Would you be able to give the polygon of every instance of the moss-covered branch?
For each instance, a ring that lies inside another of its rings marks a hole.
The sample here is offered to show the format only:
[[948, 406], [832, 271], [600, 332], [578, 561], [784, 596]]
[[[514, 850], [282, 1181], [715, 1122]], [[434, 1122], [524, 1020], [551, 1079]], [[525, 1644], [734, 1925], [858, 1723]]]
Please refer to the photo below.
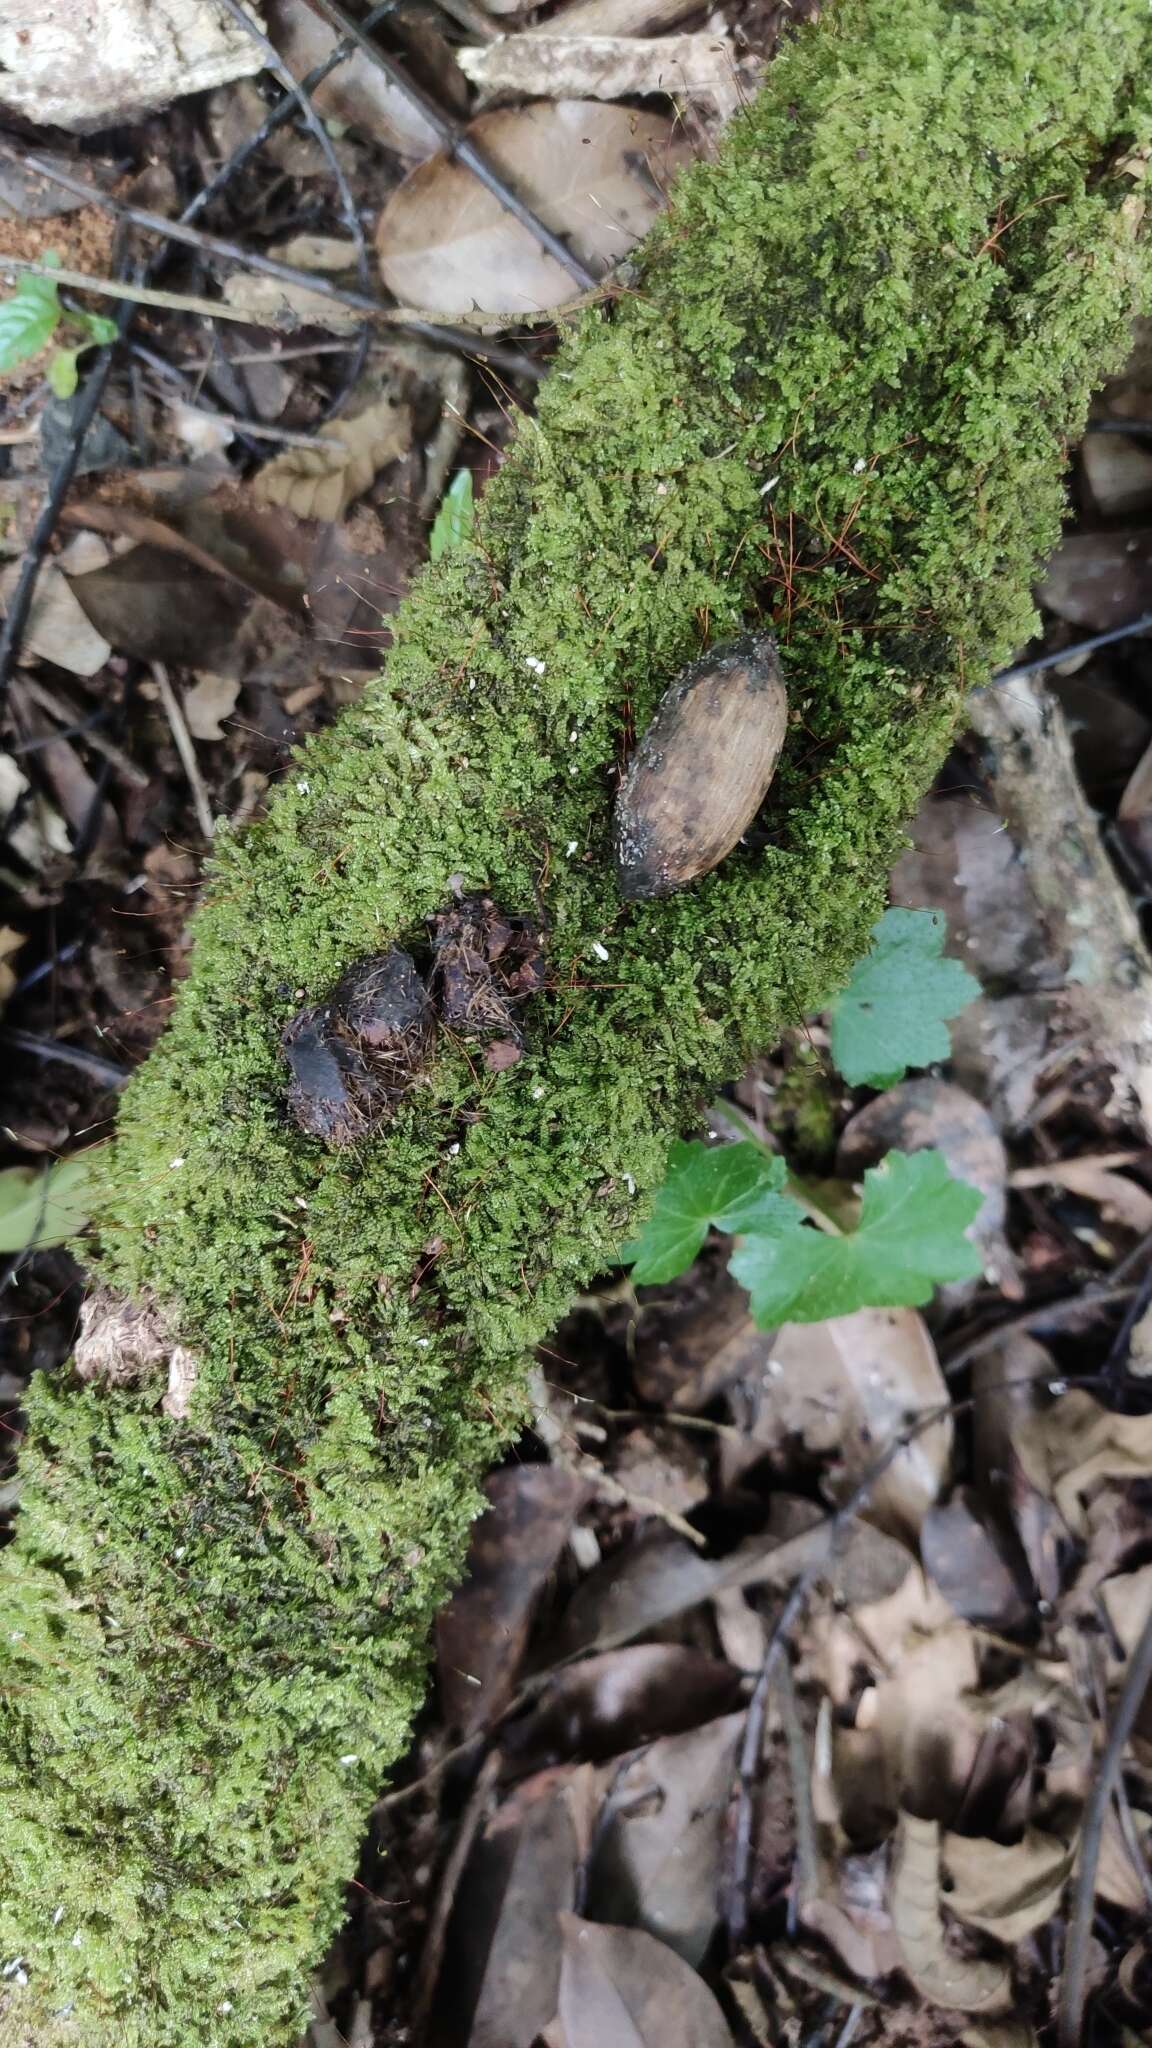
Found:
[[[337, 1923], [364, 1813], [421, 1697], [427, 1624], [459, 1564], [480, 1473], [522, 1415], [525, 1354], [628, 1230], [704, 1092], [829, 990], [859, 950], [904, 818], [942, 755], [963, 692], [1027, 630], [1029, 573], [1058, 530], [1063, 436], [1118, 353], [1145, 266], [1117, 148], [1149, 128], [1137, 95], [1151, 41], [1145, 0], [848, 0], [783, 56], [715, 164], [694, 171], [646, 252], [635, 293], [574, 335], [485, 505], [478, 553], [427, 571], [404, 610], [386, 676], [301, 762], [264, 824], [222, 850], [173, 1028], [128, 1095], [101, 1234], [109, 1277], [165, 1304], [202, 1361], [188, 1418], [160, 1412], [160, 1389], [46, 1383], [35, 1395], [18, 1540], [4, 1556], [1, 1957], [22, 1956], [34, 2008], [86, 2047], [253, 2048], [292, 2038], [304, 1973]], [[279, 1031], [354, 958], [394, 940], [419, 948], [454, 876], [547, 925], [550, 986], [527, 1009], [528, 1054], [500, 1076], [448, 1044], [381, 1139], [337, 1155], [286, 1121]], [[701, 643], [771, 616], [777, 624], [793, 713], [766, 839], [668, 903], [625, 907], [612, 882], [608, 820], [621, 740]]]

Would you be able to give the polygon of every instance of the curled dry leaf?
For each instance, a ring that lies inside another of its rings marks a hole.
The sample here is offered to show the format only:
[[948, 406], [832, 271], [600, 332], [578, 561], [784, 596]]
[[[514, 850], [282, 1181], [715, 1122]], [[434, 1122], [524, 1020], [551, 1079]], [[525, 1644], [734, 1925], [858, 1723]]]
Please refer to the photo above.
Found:
[[0, 1009], [1, 1011], [17, 985], [19, 977], [16, 969], [12, 964], [13, 958], [26, 943], [27, 935], [6, 924], [0, 927]]
[[845, 1614], [821, 1613], [814, 1618], [805, 1637], [805, 1664], [829, 1696], [839, 1722], [833, 1733], [831, 1784], [849, 1832], [856, 1832], [853, 1815], [867, 1816], [869, 1827], [884, 1827], [904, 1801], [952, 1816], [962, 1795], [979, 1746], [981, 1729], [964, 1698], [978, 1683], [977, 1640], [918, 1567], [911, 1568], [898, 1592]]
[[892, 1918], [907, 1974], [917, 1990], [934, 2005], [963, 2012], [999, 2012], [1012, 2004], [1011, 1970], [1007, 1962], [962, 1958], [949, 1945], [941, 1915], [939, 1823], [900, 1812], [890, 1893]]
[[569, 1471], [549, 1464], [504, 1467], [486, 1480], [489, 1506], [472, 1527], [465, 1579], [437, 1620], [437, 1658], [445, 1722], [467, 1735], [491, 1722], [503, 1710], [514, 1690], [533, 1612], [590, 1490], [586, 1482]]
[[940, 1842], [941, 1861], [952, 1883], [946, 1899], [949, 1909], [966, 1924], [991, 1935], [1007, 1945], [1014, 1945], [1048, 1921], [1058, 1910], [1076, 1859], [1076, 1845], [1036, 1827], [1028, 1827], [1019, 1841], [1007, 1845], [993, 1840], [949, 1833]]
[[511, 36], [477, 48], [462, 48], [458, 58], [465, 75], [491, 99], [498, 95], [613, 100], [657, 93], [697, 103], [727, 119], [737, 108], [758, 67], [744, 60], [743, 77], [729, 36], [702, 31], [666, 37], [595, 36], [535, 33]]
[[366, 411], [331, 422], [313, 447], [288, 446], [261, 469], [254, 482], [253, 493], [257, 503], [278, 505], [302, 518], [332, 521], [341, 519], [349, 504], [370, 487], [377, 473], [406, 452], [412, 437], [413, 418], [411, 408], [390, 393]]
[[732, 2037], [716, 2000], [699, 1976], [670, 1949], [642, 1930], [594, 1924], [563, 1912], [560, 1917], [563, 1944], [558, 2012], [563, 2048], [654, 2048], [732, 2048]]
[[601, 1818], [588, 1879], [588, 1910], [598, 1919], [637, 1925], [659, 1938], [695, 1968], [702, 1962], [718, 1920], [721, 1866], [727, 1808], [735, 1776], [737, 1744], [744, 1724], [743, 1714], [732, 1714], [651, 1744], [614, 1776]]
[[[689, 154], [685, 140], [665, 117], [590, 101], [570, 100], [484, 114], [469, 126], [468, 136], [551, 228], [599, 275], [634, 248], [661, 210], [669, 178]], [[452, 317], [480, 313], [511, 321], [564, 304], [576, 291], [571, 276], [465, 167], [444, 150], [413, 171], [385, 205], [377, 229], [377, 248], [383, 281], [401, 303]]]
[[192, 737], [207, 742], [219, 741], [225, 737], [222, 720], [228, 718], [235, 709], [240, 689], [240, 679], [202, 672], [191, 688], [184, 693], [182, 701], [185, 718]]
[[1083, 1536], [1088, 1528], [1083, 1501], [1105, 1480], [1147, 1479], [1152, 1473], [1152, 1415], [1124, 1415], [1107, 1410], [1087, 1392], [1074, 1388], [1057, 1399], [1047, 1410], [1020, 1421], [1015, 1430], [1015, 1445], [1026, 1474], [1039, 1492], [1051, 1494], [1072, 1532]]
[[986, 1108], [957, 1085], [924, 1075], [888, 1089], [852, 1117], [841, 1136], [836, 1170], [846, 1178], [855, 1179], [892, 1149], [910, 1153], [931, 1147], [940, 1150], [953, 1177], [979, 1189], [985, 1200], [967, 1233], [981, 1251], [987, 1274], [1009, 1298], [1019, 1298], [1022, 1291], [1013, 1257], [1005, 1239], [1007, 1159], [1002, 1140]]
[[[914, 1309], [866, 1309], [818, 1323], [784, 1325], [774, 1340], [769, 1371], [761, 1383], [759, 1412], [748, 1440], [756, 1451], [798, 1440], [814, 1455], [833, 1455], [837, 1462], [835, 1487], [840, 1495], [849, 1492], [912, 1415], [947, 1404], [948, 1394], [926, 1324]], [[866, 1513], [877, 1526], [898, 1537], [914, 1539], [948, 1474], [953, 1434], [951, 1418], [946, 1414], [902, 1449], [872, 1489]]]

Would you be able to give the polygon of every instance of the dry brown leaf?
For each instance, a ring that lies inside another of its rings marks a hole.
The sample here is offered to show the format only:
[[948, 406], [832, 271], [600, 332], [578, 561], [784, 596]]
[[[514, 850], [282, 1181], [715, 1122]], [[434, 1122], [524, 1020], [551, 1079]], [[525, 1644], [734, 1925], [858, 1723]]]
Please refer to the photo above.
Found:
[[[107, 661], [112, 651], [111, 644], [90, 622], [64, 573], [52, 562], [46, 562], [40, 570], [21, 644], [19, 660], [38, 657], [84, 678], [95, 674]], [[11, 563], [0, 575], [0, 610], [5, 614], [19, 577], [21, 564]]]
[[1152, 537], [1144, 527], [1127, 527], [1098, 532], [1081, 532], [1068, 535], [1048, 561], [1045, 574], [1036, 591], [1037, 602], [1078, 628], [1103, 631], [1129, 622], [1152, 605]]
[[493, 1721], [513, 1695], [533, 1613], [590, 1490], [587, 1482], [560, 1466], [535, 1464], [506, 1467], [490, 1475], [484, 1488], [490, 1505], [472, 1526], [465, 1579], [437, 1620], [437, 1652], [443, 1714], [448, 1725], [469, 1734]]
[[507, 2048], [510, 2042], [532, 2042], [555, 2014], [560, 1967], [557, 1913], [574, 1905], [578, 1868], [586, 1857], [592, 1828], [597, 1774], [592, 1766], [542, 1773], [519, 1784], [487, 1823], [468, 1860], [455, 1905], [446, 1957], [437, 1989], [429, 2039], [468, 2043], [468, 2048]]
[[1152, 1474], [1152, 1415], [1127, 1416], [1106, 1409], [1084, 1390], [1072, 1389], [1056, 1400], [1046, 1412], [1019, 1420], [1014, 1435], [1015, 1446], [1028, 1478], [1040, 1492], [1050, 1494], [1074, 1534], [1083, 1535], [1087, 1527], [1083, 1501], [1102, 1481], [1146, 1478]]
[[1008, 1846], [988, 1839], [947, 1833], [941, 1840], [941, 1860], [953, 1884], [946, 1898], [949, 1909], [966, 1923], [1012, 1946], [1040, 1927], [1057, 1912], [1076, 1859], [1076, 1845], [1035, 1827], [1027, 1828], [1021, 1840]]
[[199, 675], [194, 685], [182, 694], [182, 704], [187, 725], [193, 738], [207, 742], [219, 741], [225, 737], [222, 721], [230, 716], [235, 709], [241, 685], [239, 678], [222, 676], [207, 672]]
[[[542, 218], [599, 275], [634, 248], [661, 210], [670, 176], [690, 155], [684, 138], [665, 117], [591, 101], [569, 100], [483, 114], [466, 130], [469, 137]], [[490, 314], [511, 320], [563, 304], [577, 290], [570, 275], [464, 166], [443, 150], [411, 174], [385, 204], [377, 229], [377, 248], [383, 280], [401, 302], [449, 315]]]
[[[820, 1323], [784, 1325], [774, 1340], [768, 1375], [762, 1380], [760, 1412], [748, 1442], [757, 1451], [799, 1438], [811, 1453], [835, 1455], [837, 1492], [848, 1493], [875, 1460], [879, 1448], [901, 1432], [909, 1413], [946, 1403], [947, 1390], [926, 1324], [916, 1311], [908, 1308], [865, 1309]], [[879, 1527], [896, 1536], [915, 1538], [948, 1473], [953, 1435], [950, 1417], [945, 1416], [899, 1452], [872, 1489], [867, 1514]]]
[[941, 1916], [939, 1823], [900, 1811], [891, 1888], [892, 1916], [906, 1971], [915, 1988], [934, 2005], [965, 2012], [998, 2012], [1011, 2006], [1011, 1971], [1007, 1962], [963, 1958], [950, 1949]]
[[0, 1011], [4, 1007], [18, 983], [18, 974], [10, 963], [13, 957], [26, 942], [27, 935], [4, 924], [0, 929]]
[[1004, 2022], [970, 2026], [964, 2029], [960, 2037], [965, 2048], [1036, 2048], [1036, 2035], [1032, 2027], [1024, 2021], [1012, 2020]]
[[719, 1917], [721, 1864], [729, 1797], [735, 1776], [737, 1746], [745, 1716], [738, 1712], [649, 1745], [614, 1775], [597, 1827], [595, 1850], [588, 1876], [588, 1910], [595, 1918], [640, 1926], [668, 1945], [693, 1967], [700, 1967]]
[[732, 2048], [732, 2037], [716, 2000], [701, 1978], [668, 1947], [641, 1930], [594, 1924], [563, 1912], [560, 1917], [563, 1942], [558, 2013], [565, 2048], [653, 2048]]
[[649, 1643], [602, 1652], [556, 1672], [534, 1711], [508, 1725], [503, 1746], [523, 1766], [537, 1768], [575, 1758], [597, 1760], [618, 1755], [656, 1737], [678, 1734], [732, 1711], [741, 1695], [741, 1675], [715, 1657], [677, 1644]]
[[1108, 1578], [1101, 1587], [1100, 1593], [1112, 1627], [1127, 1657], [1131, 1655], [1152, 1612], [1152, 1563], [1131, 1572]]
[[[897, 1593], [847, 1614], [827, 1613], [814, 1617], [805, 1640], [805, 1664], [843, 1715], [854, 1717], [856, 1726], [837, 1726], [833, 1735], [832, 1786], [848, 1824], [853, 1812], [867, 1813], [875, 1823], [894, 1813], [906, 1797], [920, 1804], [930, 1798], [943, 1812], [954, 1812], [979, 1747], [981, 1728], [965, 1697], [976, 1686], [979, 1669], [976, 1638], [918, 1567], [911, 1568]], [[873, 1679], [861, 1695], [862, 1671]]]
[[413, 421], [411, 407], [389, 394], [367, 410], [350, 417], [342, 417], [326, 427], [323, 442], [311, 447], [287, 446], [257, 474], [252, 489], [258, 503], [277, 505], [301, 518], [338, 522], [353, 500], [369, 488], [378, 472], [407, 451], [411, 442]]
[[[1097, 1896], [1130, 1912], [1147, 1912], [1146, 1870], [1143, 1878], [1135, 1865], [1114, 1802], [1109, 1808], [1102, 1833], [1095, 1888]], [[1152, 1814], [1133, 1810], [1132, 1819], [1134, 1832], [1146, 1861], [1152, 1840]]]
[[740, 70], [732, 40], [725, 34], [702, 31], [665, 37], [597, 36], [538, 32], [504, 37], [495, 43], [459, 50], [459, 65], [471, 82], [489, 95], [509, 93], [528, 98], [612, 100], [656, 93], [704, 105], [726, 119], [735, 111], [750, 88], [757, 66], [743, 59]]
[[1115, 1168], [1147, 1157], [1144, 1153], [1121, 1153], [1046, 1163], [1042, 1166], [1019, 1169], [1010, 1175], [1010, 1185], [1015, 1188], [1038, 1186], [1063, 1187], [1099, 1205], [1104, 1220], [1115, 1221], [1141, 1236], [1152, 1230], [1152, 1193]]
[[1012, 1568], [1019, 1548], [1001, 1542], [996, 1521], [982, 1513], [974, 1489], [959, 1488], [946, 1503], [935, 1503], [928, 1511], [920, 1531], [921, 1555], [925, 1568], [959, 1617], [976, 1625], [1010, 1635], [1028, 1629], [1034, 1618], [1034, 1601], [1025, 1568], [1019, 1574]]

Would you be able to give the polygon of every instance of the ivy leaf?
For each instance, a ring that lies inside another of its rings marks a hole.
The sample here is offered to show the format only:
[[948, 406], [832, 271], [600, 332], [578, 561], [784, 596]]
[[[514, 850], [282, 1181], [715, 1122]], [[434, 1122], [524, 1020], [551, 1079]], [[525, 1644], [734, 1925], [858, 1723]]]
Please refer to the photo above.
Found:
[[466, 468], [456, 473], [444, 494], [429, 536], [429, 558], [434, 561], [469, 540], [473, 527], [475, 514], [472, 473]]
[[10, 370], [36, 355], [51, 339], [62, 314], [56, 285], [52, 279], [25, 272], [20, 278], [15, 293], [0, 303], [0, 371]]
[[93, 1160], [91, 1151], [76, 1155], [43, 1169], [29, 1166], [11, 1167], [0, 1172], [0, 1253], [19, 1252], [33, 1246], [40, 1248], [64, 1242], [82, 1230], [88, 1220]]
[[980, 984], [959, 962], [941, 957], [947, 925], [939, 911], [890, 908], [872, 929], [872, 951], [856, 966], [846, 989], [835, 1001], [831, 1034], [832, 1059], [848, 1085], [891, 1086], [911, 1067], [923, 1067], [949, 1056], [951, 1045], [945, 1020], [955, 1015], [980, 993]]
[[927, 1148], [912, 1154], [894, 1152], [866, 1174], [859, 1226], [854, 1232], [837, 1237], [824, 1235], [803, 1222], [798, 1205], [788, 1204], [794, 1215], [778, 1218], [775, 1231], [748, 1235], [729, 1261], [733, 1277], [749, 1291], [754, 1320], [763, 1329], [784, 1323], [820, 1321], [868, 1306], [920, 1306], [930, 1299], [935, 1285], [970, 1277], [981, 1271], [980, 1253], [964, 1234], [983, 1203], [981, 1192], [951, 1177], [941, 1151]]
[[786, 1179], [786, 1164], [750, 1141], [711, 1147], [699, 1141], [675, 1143], [670, 1154], [668, 1175], [657, 1196], [654, 1209], [638, 1240], [621, 1250], [621, 1263], [633, 1262], [633, 1281], [640, 1285], [660, 1284], [687, 1270], [701, 1249], [710, 1227], [734, 1233], [778, 1226], [778, 1212], [802, 1214], [794, 1202], [779, 1193]]

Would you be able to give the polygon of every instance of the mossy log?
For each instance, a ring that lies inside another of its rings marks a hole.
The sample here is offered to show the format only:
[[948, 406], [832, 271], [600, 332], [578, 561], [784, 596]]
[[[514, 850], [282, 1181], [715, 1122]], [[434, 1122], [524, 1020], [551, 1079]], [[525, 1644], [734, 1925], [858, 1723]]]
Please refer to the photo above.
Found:
[[[429, 1621], [458, 1571], [481, 1475], [525, 1416], [525, 1356], [636, 1224], [674, 1136], [745, 1056], [826, 996], [861, 950], [905, 818], [942, 757], [965, 693], [1028, 632], [1030, 575], [1059, 530], [1065, 436], [1082, 419], [1093, 382], [1119, 362], [1147, 269], [1139, 234], [1150, 24], [1145, 0], [847, 0], [793, 41], [713, 162], [685, 176], [624, 297], [580, 322], [483, 506], [475, 548], [426, 570], [402, 611], [386, 674], [300, 762], [261, 825], [221, 845], [173, 1026], [127, 1096], [98, 1235], [108, 1280], [162, 1305], [200, 1363], [188, 1414], [164, 1414], [161, 1388], [46, 1380], [34, 1393], [17, 1538], [4, 1555], [0, 1961], [18, 1959], [29, 2038], [122, 2048], [277, 2048], [299, 2026], [304, 1978], [338, 1923], [366, 1812], [422, 1698]], [[490, 1075], [466, 1043], [447, 1041], [380, 1137], [339, 1151], [304, 1135], [284, 1116], [283, 1026], [357, 957], [398, 943], [419, 954], [456, 878], [547, 928], [548, 986], [525, 1007], [525, 1057]], [[625, 731], [642, 729], [672, 676], [705, 645], [771, 623], [779, 639], [792, 723], [760, 835], [669, 901], [624, 905], [613, 880], [610, 809]]]

